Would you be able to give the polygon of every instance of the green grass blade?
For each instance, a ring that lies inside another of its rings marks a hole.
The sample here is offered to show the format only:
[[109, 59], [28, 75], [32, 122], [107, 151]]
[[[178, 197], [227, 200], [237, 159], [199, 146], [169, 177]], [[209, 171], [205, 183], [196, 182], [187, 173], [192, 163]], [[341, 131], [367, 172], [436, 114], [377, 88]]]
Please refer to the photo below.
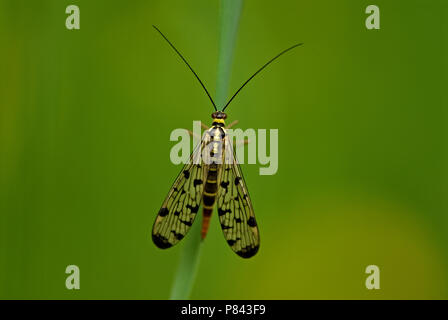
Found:
[[200, 259], [202, 244], [200, 235], [201, 223], [201, 219], [197, 219], [196, 223], [193, 224], [190, 231], [190, 236], [185, 239], [186, 243], [180, 255], [180, 260], [171, 292], [170, 299], [175, 300], [184, 300], [189, 298], [194, 284]]
[[216, 95], [215, 101], [219, 110], [225, 105], [227, 98], [229, 83], [232, 67], [235, 46], [243, 2], [242, 0], [222, 0], [220, 10], [220, 34], [219, 55], [217, 76]]
[[[224, 106], [226, 102], [227, 95], [237, 33], [242, 6], [242, 0], [222, 0], [220, 7], [220, 36], [218, 66], [216, 93], [216, 100], [218, 110]], [[189, 298], [194, 284], [199, 264], [202, 246], [203, 246], [200, 236], [201, 223], [196, 221], [189, 232], [190, 236], [185, 239], [186, 243], [181, 253], [178, 267], [171, 292], [170, 299], [184, 300]]]

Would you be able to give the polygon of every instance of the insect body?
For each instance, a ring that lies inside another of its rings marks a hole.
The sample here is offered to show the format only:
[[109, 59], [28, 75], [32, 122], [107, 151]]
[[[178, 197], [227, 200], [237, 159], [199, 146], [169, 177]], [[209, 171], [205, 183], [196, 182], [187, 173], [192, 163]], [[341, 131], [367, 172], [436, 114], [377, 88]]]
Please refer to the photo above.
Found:
[[[224, 119], [216, 119], [207, 133], [209, 136], [211, 146], [210, 151], [210, 157], [212, 161], [209, 165], [205, 182], [203, 194], [203, 221], [201, 233], [202, 240], [204, 239], [207, 233], [210, 221], [218, 190], [218, 177], [221, 177], [222, 169], [220, 163], [222, 163], [222, 154], [220, 150], [226, 135], [225, 129], [222, 128], [224, 124]], [[217, 117], [219, 114], [214, 113], [213, 116]], [[216, 120], [223, 120], [219, 121]]]
[[222, 111], [218, 111], [214, 102], [204, 85], [195, 72], [185, 59], [166, 37], [154, 26], [155, 28], [188, 66], [202, 86], [216, 110], [212, 115], [213, 121], [212, 126], [205, 132], [201, 141], [192, 154], [175, 181], [160, 209], [153, 226], [152, 239], [156, 246], [163, 249], [171, 247], [184, 238], [192, 225], [198, 213], [201, 203], [203, 208], [203, 219], [201, 233], [202, 240], [206, 237], [214, 207], [216, 206], [220, 223], [225, 239], [234, 252], [244, 258], [249, 258], [256, 254], [259, 248], [260, 239], [253, 208], [240, 167], [236, 159], [231, 140], [228, 135], [225, 126], [226, 113], [224, 111], [232, 100], [251, 79], [269, 64], [284, 53], [300, 45], [297, 44], [283, 51], [264, 65], [241, 86], [224, 107]]
[[152, 236], [155, 244], [161, 248], [167, 248], [173, 246], [183, 238], [188, 231], [197, 215], [201, 201], [203, 209], [203, 218], [201, 234], [203, 240], [206, 236], [214, 206], [217, 205], [219, 218], [224, 235], [228, 243], [237, 254], [245, 258], [253, 256], [259, 249], [259, 234], [250, 198], [239, 166], [234, 155], [231, 141], [224, 126], [225, 113], [219, 111], [212, 114], [213, 120], [212, 127], [206, 131], [200, 144], [193, 153], [189, 162], [183, 168], [161, 208], [154, 224]]

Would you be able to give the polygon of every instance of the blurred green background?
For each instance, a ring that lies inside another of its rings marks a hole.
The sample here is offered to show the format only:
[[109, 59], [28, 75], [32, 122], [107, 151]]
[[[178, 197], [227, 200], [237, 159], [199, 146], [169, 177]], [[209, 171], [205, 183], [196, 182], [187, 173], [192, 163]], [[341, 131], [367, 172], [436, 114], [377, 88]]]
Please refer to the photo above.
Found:
[[[245, 1], [242, 14], [230, 87], [232, 92], [269, 58], [296, 41], [306, 44], [283, 57], [252, 82], [228, 108], [229, 121], [240, 119], [240, 128], [279, 128], [279, 170], [275, 176], [259, 176], [259, 165], [242, 165], [261, 231], [261, 251], [251, 260], [240, 259], [226, 246], [215, 214], [203, 251], [192, 298], [203, 299], [365, 299], [448, 298], [447, 139], [446, 125], [447, 45], [447, 1], [339, 1]], [[185, 55], [214, 94], [218, 46], [219, 2], [206, 0], [184, 1], [152, 1], [0, 0], [0, 298], [55, 299], [163, 299], [168, 298], [183, 243], [165, 252], [154, 247], [149, 234], [156, 215], [180, 167], [171, 164], [169, 134], [175, 127], [191, 128], [193, 119], [210, 123], [211, 104], [192, 75], [150, 25], [157, 24]], [[65, 7], [77, 3], [81, 12], [81, 30], [71, 32], [65, 28]], [[364, 9], [370, 4], [377, 4], [381, 11], [381, 30], [366, 30]], [[65, 268], [72, 263], [81, 269], [81, 290], [70, 291], [65, 288]], [[365, 289], [365, 268], [372, 263], [381, 269], [381, 290]]]

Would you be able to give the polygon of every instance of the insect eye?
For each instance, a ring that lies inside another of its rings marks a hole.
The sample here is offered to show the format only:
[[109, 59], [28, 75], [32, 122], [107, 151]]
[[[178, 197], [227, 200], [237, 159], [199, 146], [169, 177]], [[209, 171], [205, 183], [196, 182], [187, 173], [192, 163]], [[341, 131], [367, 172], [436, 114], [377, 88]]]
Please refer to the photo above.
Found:
[[212, 113], [212, 118], [215, 119], [226, 119], [227, 117], [226, 113], [219, 111], [217, 111]]

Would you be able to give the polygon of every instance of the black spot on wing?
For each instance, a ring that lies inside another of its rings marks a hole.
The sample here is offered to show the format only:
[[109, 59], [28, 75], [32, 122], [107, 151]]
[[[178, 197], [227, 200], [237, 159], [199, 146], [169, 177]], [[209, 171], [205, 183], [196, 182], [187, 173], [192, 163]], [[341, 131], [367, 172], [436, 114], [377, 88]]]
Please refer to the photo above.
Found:
[[234, 184], [237, 185], [238, 185], [241, 179], [240, 177], [235, 177], [235, 179]]
[[218, 215], [221, 216], [226, 215], [224, 214], [229, 213], [232, 211], [229, 209], [224, 210], [220, 208], [218, 208]]
[[185, 206], [187, 207], [186, 208], [191, 210], [192, 213], [197, 213], [199, 209], [199, 205], [194, 206], [194, 207], [189, 204]]
[[227, 188], [229, 184], [228, 180], [227, 182], [223, 181], [222, 181], [220, 185], [221, 187], [227, 189]]
[[235, 252], [241, 257], [244, 258], [249, 258], [253, 256], [258, 252], [259, 246], [254, 246], [256, 247], [247, 247]]
[[172, 247], [172, 245], [168, 240], [167, 238], [161, 235], [157, 234], [153, 234], [152, 237], [152, 239], [154, 243], [158, 248], [162, 249], [166, 249]]
[[227, 243], [231, 246], [233, 246], [236, 242], [236, 240], [229, 239], [228, 241], [227, 239]]
[[191, 226], [192, 224], [192, 222], [190, 221], [183, 220], [179, 219], [179, 221], [188, 226]]
[[248, 219], [247, 224], [251, 227], [255, 227], [257, 224], [255, 218], [252, 216]]
[[200, 185], [204, 182], [200, 179], [195, 179], [193, 183], [194, 187], [198, 186], [196, 185]]
[[184, 170], [183, 173], [185, 178], [188, 179], [190, 176], [190, 172], [188, 170]]
[[166, 207], [162, 207], [159, 212], [159, 216], [164, 217], [167, 215], [168, 215], [169, 211]]
[[174, 237], [178, 240], [182, 240], [184, 237], [184, 235], [180, 233], [175, 232], [177, 231], [172, 230], [171, 232], [173, 233]]

